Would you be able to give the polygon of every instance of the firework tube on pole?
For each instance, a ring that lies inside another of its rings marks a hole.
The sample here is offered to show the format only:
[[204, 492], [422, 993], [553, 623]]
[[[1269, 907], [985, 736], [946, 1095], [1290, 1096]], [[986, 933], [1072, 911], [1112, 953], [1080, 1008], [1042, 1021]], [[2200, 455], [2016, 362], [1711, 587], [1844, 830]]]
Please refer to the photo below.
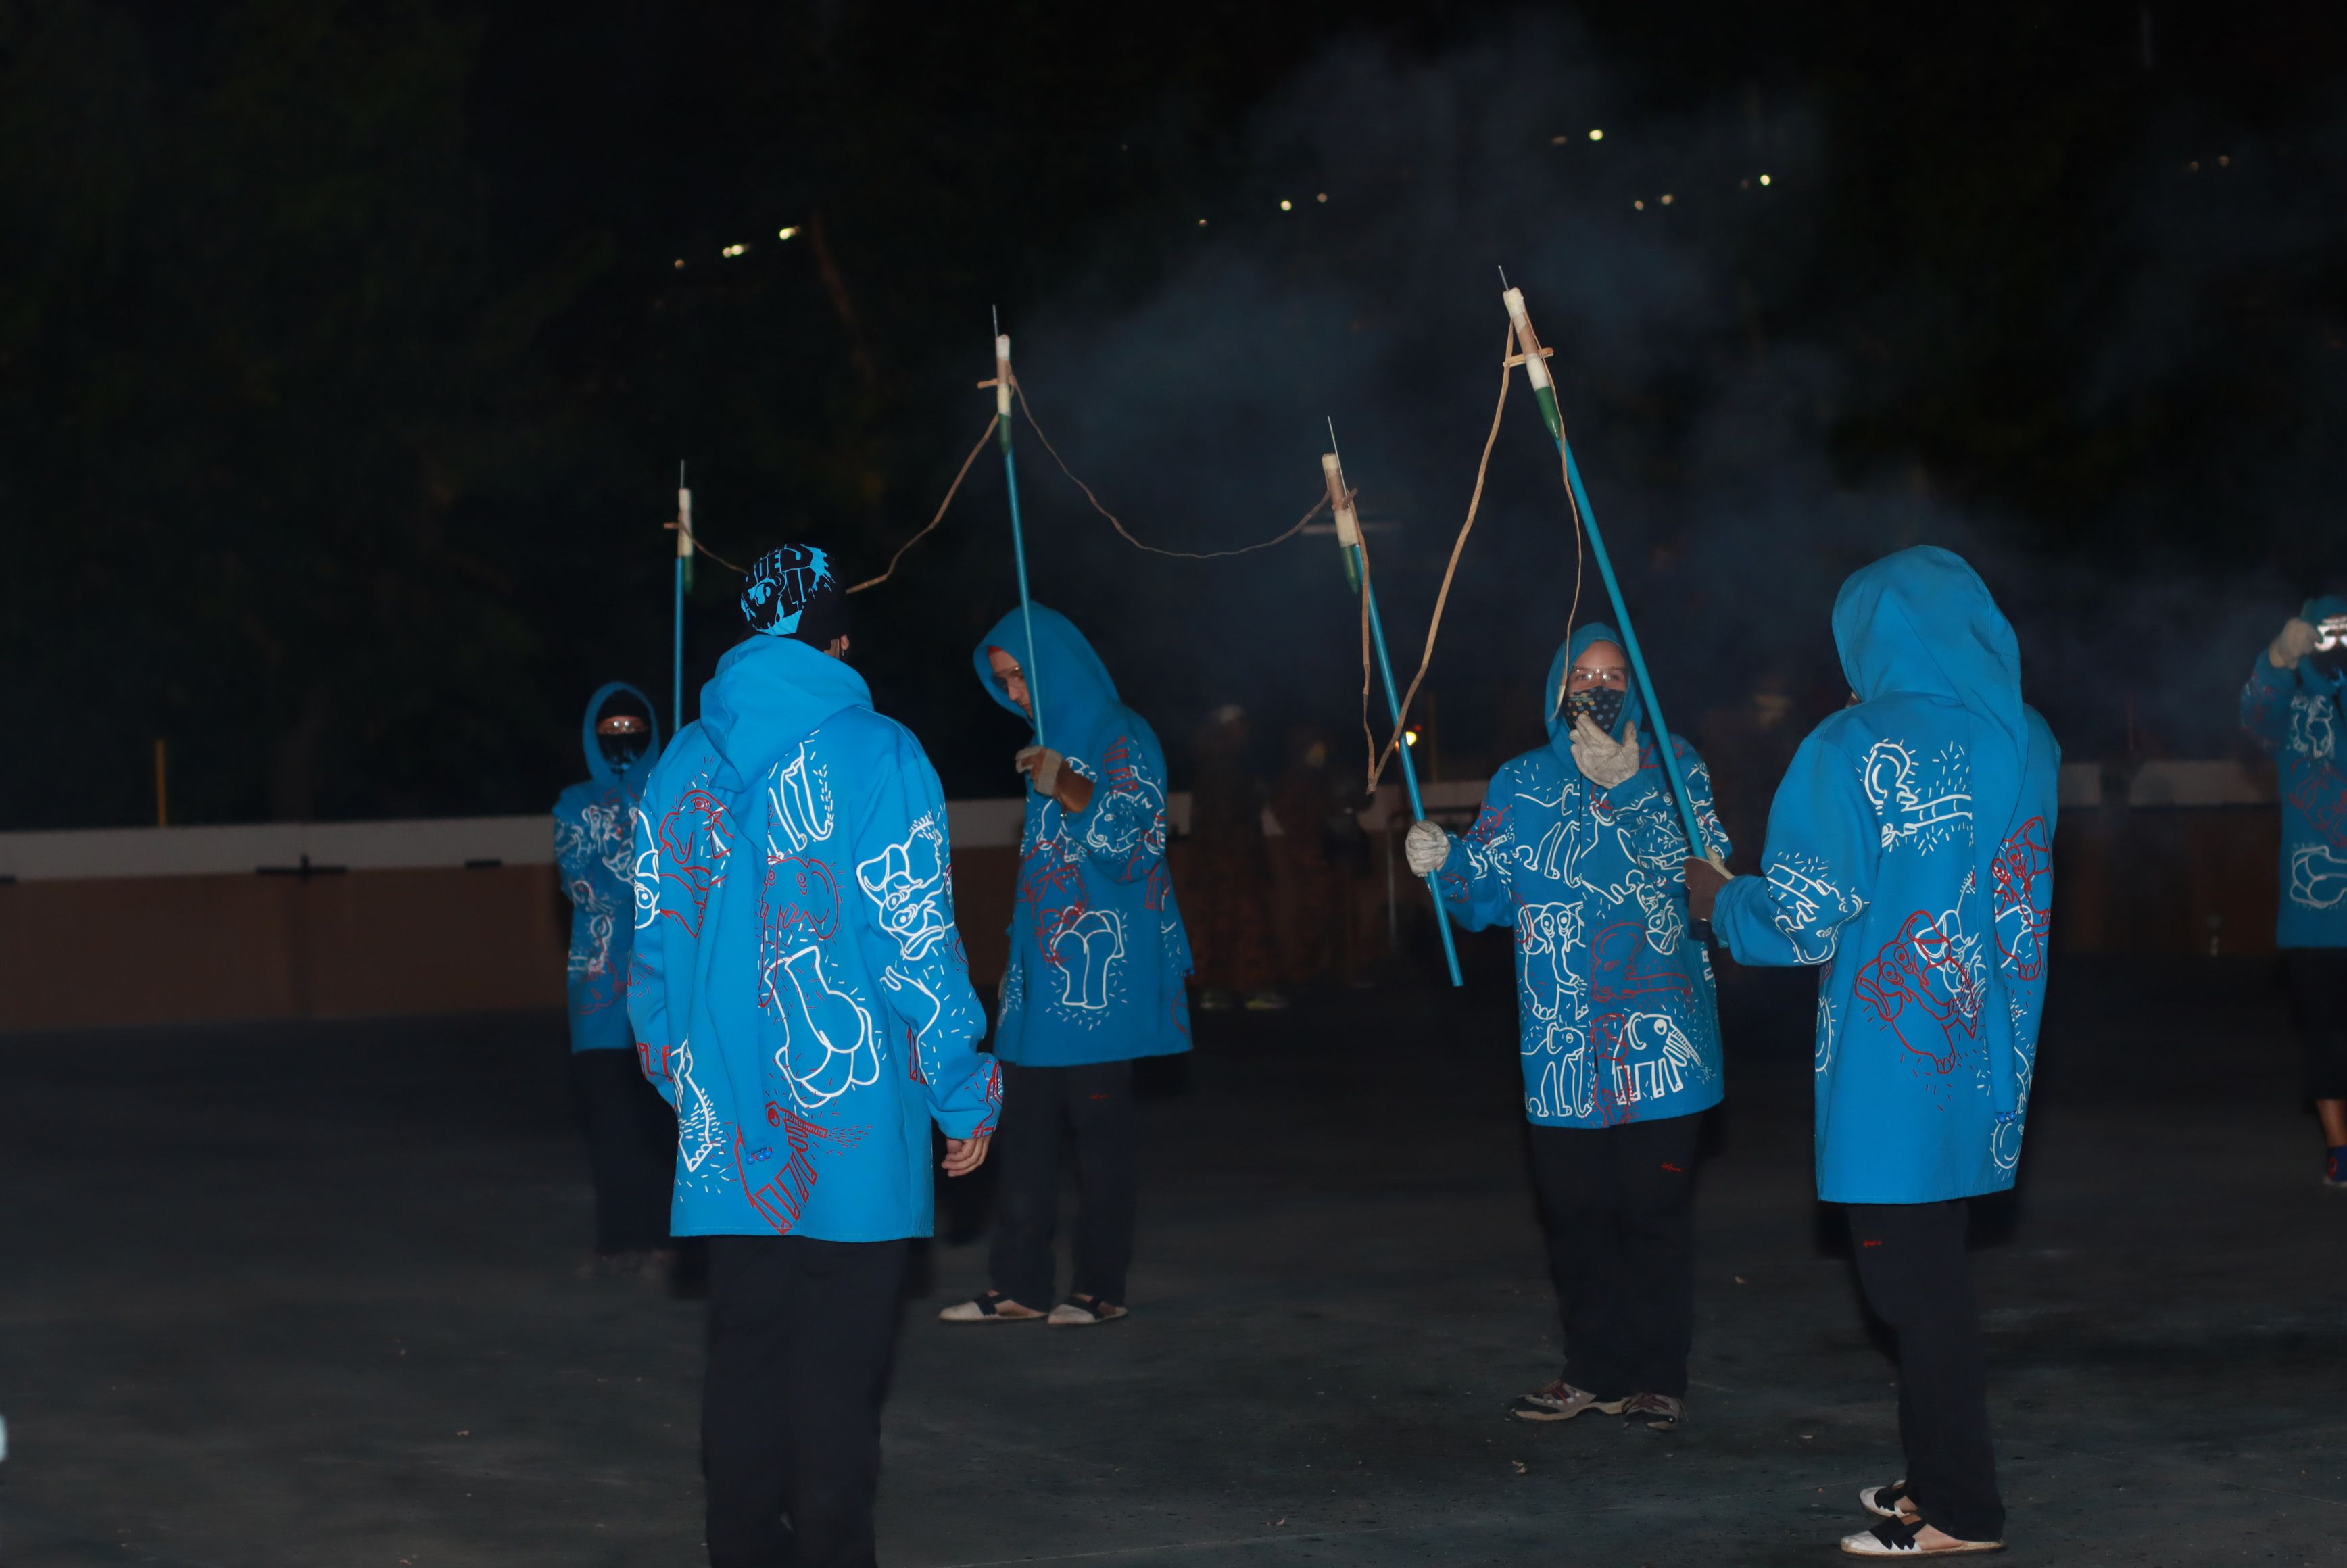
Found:
[[684, 606], [691, 578], [691, 561], [694, 552], [692, 530], [692, 491], [684, 485], [684, 466], [681, 462], [675, 524], [676, 549], [672, 579], [672, 634], [671, 733], [681, 730], [685, 723], [682, 708], [684, 650]]
[[1542, 347], [1531, 324], [1522, 291], [1510, 286], [1502, 295], [1518, 348], [1517, 357], [1523, 364], [1542, 417], [1561, 453], [1574, 506], [1600, 574], [1651, 724], [1651, 736], [1665, 770], [1688, 838], [1690, 856], [1708, 857], [1712, 850], [1698, 825], [1661, 706], [1563, 426], [1561, 411]]
[[[1348, 579], [1361, 594], [1390, 714], [1397, 726], [1402, 722], [1400, 706], [1351, 493], [1346, 487], [1338, 455], [1330, 451], [1320, 459]], [[1435, 872], [1424, 877], [1431, 897], [1450, 982], [1455, 988], [1464, 985], [1453, 934]], [[1407, 737], [1398, 752], [1413, 821], [1425, 821], [1426, 815]]]
[[1005, 469], [1018, 585], [1027, 646], [1022, 670], [1029, 695], [1030, 713], [1037, 745], [1046, 744], [1032, 628], [1031, 607], [1023, 538], [1023, 528], [1012, 442], [1012, 382], [1010, 335], [998, 333], [995, 340], [997, 375], [993, 384], [996, 393], [999, 440]]

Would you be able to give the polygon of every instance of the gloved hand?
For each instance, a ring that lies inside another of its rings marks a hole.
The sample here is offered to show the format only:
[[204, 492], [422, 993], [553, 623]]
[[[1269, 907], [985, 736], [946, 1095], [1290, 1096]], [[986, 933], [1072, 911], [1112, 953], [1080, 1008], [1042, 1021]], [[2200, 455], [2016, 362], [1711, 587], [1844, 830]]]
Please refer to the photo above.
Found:
[[1405, 835], [1404, 847], [1407, 863], [1414, 875], [1423, 876], [1438, 871], [1450, 856], [1451, 845], [1450, 835], [1440, 825], [1430, 820], [1414, 823]]
[[2303, 658], [2316, 650], [2320, 635], [2313, 625], [2301, 618], [2293, 617], [2289, 620], [2270, 646], [2268, 655], [2272, 666], [2280, 669], [2295, 669]]
[[1707, 922], [1712, 918], [1718, 892], [1734, 876], [1716, 858], [1698, 859], [1690, 857], [1684, 861], [1683, 873], [1687, 888], [1690, 917], [1696, 922]]
[[1575, 764], [1584, 775], [1601, 786], [1609, 788], [1627, 781], [1638, 771], [1639, 758], [1635, 722], [1627, 726], [1624, 740], [1617, 742], [1598, 728], [1594, 720], [1584, 714], [1576, 719], [1572, 731], [1571, 749]]
[[1030, 745], [1020, 749], [1016, 754], [1014, 764], [1016, 771], [1031, 775], [1036, 790], [1047, 796], [1056, 797], [1061, 771], [1064, 762], [1063, 754], [1048, 747]]

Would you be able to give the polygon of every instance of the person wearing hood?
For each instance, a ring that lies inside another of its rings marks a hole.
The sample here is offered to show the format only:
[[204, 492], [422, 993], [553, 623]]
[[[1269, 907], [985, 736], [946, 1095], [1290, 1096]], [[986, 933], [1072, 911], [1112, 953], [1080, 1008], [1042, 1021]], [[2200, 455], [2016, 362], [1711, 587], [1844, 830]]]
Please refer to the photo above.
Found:
[[[597, 690], [588, 704], [581, 733], [589, 777], [563, 790], [554, 805], [554, 842], [562, 887], [573, 908], [566, 985], [574, 1101], [586, 1143], [595, 1200], [596, 1250], [586, 1272], [661, 1276], [673, 1262], [667, 1220], [668, 1162], [676, 1133], [673, 1115], [647, 1087], [636, 1065], [624, 995], [633, 941], [632, 820], [635, 804], [660, 745], [650, 702], [633, 686], [613, 682]], [[620, 698], [631, 699], [639, 711], [606, 712]]]
[[1882, 1523], [1841, 1542], [1854, 1556], [1952, 1553], [1997, 1550], [2004, 1524], [1987, 1415], [1984, 1346], [1965, 1253], [1969, 1199], [2014, 1184], [2045, 989], [2059, 749], [2042, 718], [2023, 702], [2017, 640], [1979, 576], [1956, 554], [1917, 546], [1858, 570], [1840, 588], [1831, 622], [1852, 700], [1804, 740], [1774, 798], [1759, 875], [1729, 878], [1700, 862], [1687, 866], [1694, 910], [1740, 964], [1821, 967], [1815, 1038], [1815, 1132], [1819, 1197], [1845, 1206], [1866, 1300], [1896, 1334], [1904, 1479], [1860, 1495]]
[[1185, 984], [1192, 956], [1166, 863], [1167, 792], [1163, 751], [1151, 726], [1123, 704], [1100, 657], [1068, 619], [1038, 604], [1005, 616], [979, 643], [973, 659], [979, 682], [999, 703], [1033, 727], [1033, 743], [1016, 753], [1015, 766], [1029, 784], [1019, 879], [994, 1045], [1005, 1076], [1006, 1107], [988, 1290], [939, 1314], [946, 1323], [984, 1323], [1045, 1318], [1056, 1278], [1052, 1246], [1064, 1137], [1071, 1138], [1079, 1190], [1071, 1291], [1047, 1313], [1051, 1325], [1089, 1326], [1125, 1316], [1138, 1191], [1133, 1061], [1190, 1050]]
[[[1692, 1180], [1703, 1112], [1722, 1098], [1723, 1076], [1713, 969], [1688, 921], [1681, 865], [1690, 851], [1656, 747], [1637, 733], [1643, 713], [1617, 632], [1598, 623], [1575, 632], [1553, 660], [1542, 692], [1549, 743], [1510, 761], [1492, 779], [1474, 828], [1459, 839], [1433, 822], [1414, 824], [1404, 841], [1411, 871], [1434, 873], [1450, 914], [1471, 930], [1504, 924], [1514, 929], [1520, 1039], [1531, 1156], [1562, 1318], [1564, 1362], [1558, 1378], [1514, 1401], [1512, 1414], [1531, 1421], [1565, 1420], [1593, 1409], [1667, 1432], [1683, 1419], [1693, 1321]], [[1693, 747], [1672, 742], [1706, 840], [1705, 853], [1725, 858], [1732, 846], [1712, 807], [1708, 773]]]
[[676, 1235], [711, 1237], [708, 1353], [702, 1432], [711, 1568], [872, 1564], [881, 1395], [888, 1372], [909, 1239], [932, 1231], [931, 1123], [944, 1132], [946, 1173], [966, 1175], [984, 1160], [1002, 1101], [996, 1063], [975, 1049], [984, 1026], [954, 917], [946, 805], [937, 776], [913, 734], [874, 711], [866, 684], [848, 665], [845, 598], [822, 550], [791, 544], [758, 558], [741, 599], [752, 634], [726, 654], [702, 694], [702, 718], [674, 737], [647, 782], [634, 821], [635, 953], [628, 999], [642, 1069], [679, 1114], [671, 1215]]
[[2310, 600], [2256, 661], [2240, 699], [2241, 723], [2277, 760], [2282, 804], [2280, 890], [2277, 938], [2304, 1049], [2305, 1091], [2316, 1108], [2325, 1146], [2324, 1184], [2347, 1187], [2347, 772], [2342, 772], [2342, 743], [2347, 736], [2347, 598], [2334, 595]]

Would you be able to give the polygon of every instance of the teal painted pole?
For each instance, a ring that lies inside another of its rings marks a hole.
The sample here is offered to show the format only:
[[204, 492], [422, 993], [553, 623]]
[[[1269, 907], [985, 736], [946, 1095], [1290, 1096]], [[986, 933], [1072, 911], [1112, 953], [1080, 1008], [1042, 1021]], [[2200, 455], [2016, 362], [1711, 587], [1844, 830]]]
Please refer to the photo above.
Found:
[[[1332, 452], [1323, 456], [1324, 477], [1327, 484], [1348, 580], [1362, 594], [1377, 661], [1394, 724], [1400, 726], [1401, 711], [1382, 624], [1349, 491], [1346, 489], [1337, 456]], [[1435, 873], [1424, 877], [1433, 901], [1441, 944], [1452, 987], [1464, 986], [1447, 907]], [[1413, 821], [1424, 821], [1426, 815], [1409, 744], [1405, 738], [1397, 748]]]
[[1599, 571], [1652, 727], [1651, 733], [1681, 815], [1692, 856], [1709, 857], [1710, 844], [1700, 830], [1664, 713], [1562, 422], [1561, 411], [1538, 340], [1530, 323], [1521, 289], [1508, 288], [1502, 296], [1541, 414], [1563, 459], [1568, 485]]
[[1014, 556], [1027, 648], [1023, 668], [1037, 745], [1047, 745], [1036, 657], [1019, 488], [1016, 477], [1011, 414], [1012, 386], [1010, 365], [1010, 339], [1007, 333], [996, 336], [998, 424], [999, 441], [1004, 463], [1014, 546]]

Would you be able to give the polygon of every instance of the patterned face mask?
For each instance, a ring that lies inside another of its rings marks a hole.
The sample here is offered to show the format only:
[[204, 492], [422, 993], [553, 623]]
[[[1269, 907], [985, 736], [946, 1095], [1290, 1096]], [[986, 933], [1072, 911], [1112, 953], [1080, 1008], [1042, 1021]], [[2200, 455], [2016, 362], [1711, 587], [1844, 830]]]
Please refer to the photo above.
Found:
[[1610, 735], [1614, 732], [1620, 722], [1625, 700], [1625, 692], [1606, 686], [1567, 693], [1566, 712], [1569, 723], [1584, 714], [1591, 717], [1600, 730]]

